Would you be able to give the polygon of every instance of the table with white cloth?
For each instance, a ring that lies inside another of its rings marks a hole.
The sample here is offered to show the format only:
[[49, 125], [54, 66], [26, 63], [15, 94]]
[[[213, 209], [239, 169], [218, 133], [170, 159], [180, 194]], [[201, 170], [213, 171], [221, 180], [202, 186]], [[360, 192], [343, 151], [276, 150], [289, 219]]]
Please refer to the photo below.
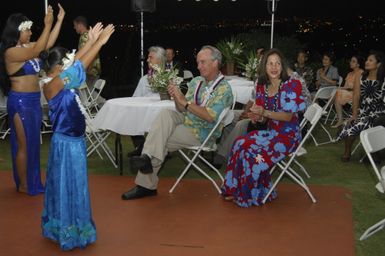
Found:
[[251, 100], [254, 93], [255, 88], [254, 86], [254, 82], [242, 77], [236, 76], [225, 76], [226, 79], [230, 85], [232, 89], [236, 94], [236, 102], [240, 103], [245, 104]]
[[125, 97], [121, 98], [108, 99], [96, 115], [93, 120], [93, 124], [97, 129], [108, 130], [115, 132], [117, 135], [115, 141], [115, 156], [120, 167], [121, 175], [122, 173], [122, 151], [120, 139], [120, 135], [143, 135], [148, 132], [153, 122], [161, 110], [167, 109], [171, 109], [175, 110], [175, 106], [174, 101], [166, 100], [161, 101], [159, 97]]

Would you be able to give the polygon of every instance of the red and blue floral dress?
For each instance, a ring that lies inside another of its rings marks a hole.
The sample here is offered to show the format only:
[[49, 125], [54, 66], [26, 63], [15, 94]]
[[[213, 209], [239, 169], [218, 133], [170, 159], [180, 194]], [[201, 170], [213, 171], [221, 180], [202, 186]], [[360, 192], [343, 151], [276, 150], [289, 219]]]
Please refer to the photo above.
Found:
[[[256, 103], [271, 111], [293, 113], [291, 121], [279, 121], [268, 118], [266, 130], [256, 130], [251, 132], [244, 136], [239, 136], [234, 143], [228, 160], [224, 184], [222, 188], [222, 194], [228, 196], [233, 196], [235, 203], [242, 207], [249, 207], [253, 205], [261, 205], [264, 197], [265, 197], [272, 185], [270, 171], [274, 164], [278, 162], [294, 151], [297, 147], [301, 139], [301, 135], [299, 127], [298, 112], [304, 111], [306, 107], [301, 91], [302, 87], [300, 81], [291, 79], [281, 84], [278, 92], [275, 96], [269, 97], [264, 85], [256, 85]], [[274, 190], [270, 195], [267, 201], [271, 201], [278, 196]]]

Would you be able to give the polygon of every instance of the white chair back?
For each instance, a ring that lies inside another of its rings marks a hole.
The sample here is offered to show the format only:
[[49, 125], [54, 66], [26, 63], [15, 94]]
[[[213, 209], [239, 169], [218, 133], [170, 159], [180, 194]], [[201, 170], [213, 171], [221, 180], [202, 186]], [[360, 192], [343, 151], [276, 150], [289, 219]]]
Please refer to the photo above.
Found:
[[192, 79], [194, 77], [192, 72], [189, 70], [183, 70], [183, 78], [184, 80], [188, 79]]
[[[360, 139], [363, 147], [369, 159], [373, 169], [379, 181], [375, 187], [379, 192], [384, 193], [385, 189], [385, 166], [382, 167], [380, 171], [379, 170], [371, 155], [371, 154], [381, 150], [385, 149], [385, 127], [381, 126], [376, 126], [363, 131], [360, 134]], [[369, 237], [385, 227], [385, 218], [370, 227], [364, 232], [360, 238], [361, 241]]]

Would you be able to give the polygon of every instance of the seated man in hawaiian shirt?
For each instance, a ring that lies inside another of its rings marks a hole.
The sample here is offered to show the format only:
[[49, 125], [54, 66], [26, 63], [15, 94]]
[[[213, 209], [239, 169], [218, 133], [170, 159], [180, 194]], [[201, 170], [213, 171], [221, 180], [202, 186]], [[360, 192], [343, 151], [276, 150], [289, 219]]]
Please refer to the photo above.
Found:
[[[142, 152], [142, 156], [133, 156], [130, 160], [131, 170], [139, 170], [135, 180], [136, 186], [128, 191], [122, 194], [122, 199], [127, 200], [157, 195], [158, 172], [168, 151], [172, 152], [187, 146], [194, 146], [199, 145], [204, 141], [208, 134], [215, 124], [221, 112], [226, 108], [231, 106], [233, 101], [232, 89], [219, 70], [221, 64], [222, 56], [219, 50], [211, 46], [203, 46], [197, 56], [197, 64], [200, 75], [191, 81], [186, 95], [183, 95], [175, 85], [170, 84], [168, 90], [169, 94], [174, 98], [177, 111], [169, 110], [162, 111], [153, 123], [147, 136]], [[220, 136], [221, 131], [216, 131], [211, 138], [213, 143]]]

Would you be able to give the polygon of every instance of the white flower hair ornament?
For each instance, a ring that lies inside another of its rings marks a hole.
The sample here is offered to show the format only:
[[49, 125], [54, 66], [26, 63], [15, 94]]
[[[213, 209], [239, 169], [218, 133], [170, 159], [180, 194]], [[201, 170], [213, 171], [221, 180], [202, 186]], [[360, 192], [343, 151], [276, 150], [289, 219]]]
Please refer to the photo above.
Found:
[[19, 25], [18, 30], [21, 31], [29, 30], [31, 27], [33, 23], [32, 21], [25, 21], [23, 22]]
[[63, 68], [63, 70], [65, 70], [71, 66], [74, 62], [76, 49], [73, 49], [71, 53], [66, 53], [66, 56], [62, 58]]

